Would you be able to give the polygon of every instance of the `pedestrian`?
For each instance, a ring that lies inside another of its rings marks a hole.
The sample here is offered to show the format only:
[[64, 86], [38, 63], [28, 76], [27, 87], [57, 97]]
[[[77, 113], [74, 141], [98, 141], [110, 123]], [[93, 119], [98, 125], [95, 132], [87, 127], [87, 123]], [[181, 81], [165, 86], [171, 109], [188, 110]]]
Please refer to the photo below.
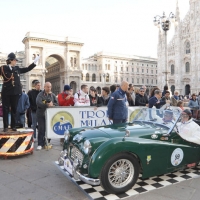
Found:
[[166, 90], [164, 95], [161, 100], [166, 102], [166, 100], [167, 100], [171, 101], [170, 96], [170, 92]]
[[117, 91], [120, 87], [120, 85], [118, 84], [116, 84], [116, 89]]
[[173, 106], [177, 106], [177, 104], [180, 99], [179, 98], [179, 94], [177, 90], [176, 92], [175, 90], [174, 95], [172, 95], [171, 100], [171, 105]]
[[193, 93], [190, 100], [188, 104], [188, 107], [191, 109], [192, 115], [196, 115], [197, 117], [197, 111], [199, 108], [198, 99], [197, 101], [196, 95], [197, 94]]
[[97, 95], [96, 89], [93, 87], [90, 88], [90, 93], [89, 97], [90, 101], [90, 106], [95, 106], [95, 110], [98, 106], [99, 107], [103, 105], [101, 98], [98, 96]]
[[[19, 95], [19, 96], [17, 108], [16, 113], [16, 123], [19, 123], [17, 124], [23, 125], [24, 128], [25, 126], [25, 116], [26, 110], [30, 107], [29, 98], [27, 94], [23, 92]], [[21, 86], [22, 88], [22, 85]]]
[[110, 97], [112, 94], [113, 93], [116, 91], [116, 85], [114, 84], [115, 85], [111, 85], [110, 88]]
[[160, 109], [161, 106], [167, 103], [171, 103], [170, 102], [169, 100], [163, 101], [161, 100], [162, 94], [163, 93], [159, 90], [155, 90], [154, 95], [154, 96], [149, 99], [149, 108], [151, 108], [155, 106], [157, 109]]
[[134, 103], [131, 95], [129, 91], [126, 91], [126, 95], [127, 101], [128, 102], [127, 106], [134, 106]]
[[134, 86], [131, 84], [129, 84], [129, 89], [128, 90], [131, 96], [133, 101], [133, 105], [135, 105], [135, 100], [136, 96], [134, 90]]
[[150, 93], [150, 98], [154, 96], [155, 89], [156, 90], [161, 90], [157, 87], [156, 87], [152, 88], [152, 89]]
[[38, 123], [38, 145], [37, 150], [41, 150], [45, 145], [45, 132], [46, 128], [45, 117], [45, 112], [47, 108], [50, 108], [54, 106], [58, 106], [58, 102], [55, 94], [51, 92], [51, 89], [52, 87], [50, 82], [46, 82], [44, 86], [44, 90], [40, 92], [37, 96], [36, 100], [37, 108], [36, 115]]
[[[58, 102], [59, 106], [74, 106], [74, 103], [73, 90], [69, 85], [65, 85], [63, 91], [64, 92], [59, 93], [58, 96]], [[63, 146], [64, 140], [64, 138], [60, 138], [60, 145]]]
[[136, 86], [134, 90], [135, 92], [135, 99], [138, 94], [139, 96], [139, 88], [137, 87]]
[[108, 103], [110, 99], [110, 96], [109, 95], [110, 91], [109, 87], [103, 87], [102, 89], [102, 93], [101, 98], [100, 96], [103, 106], [107, 106]]
[[168, 86], [166, 84], [163, 89], [162, 96], [163, 98], [165, 95], [166, 91], [168, 91]]
[[148, 108], [148, 99], [146, 94], [145, 96], [145, 92], [144, 88], [141, 87], [139, 90], [139, 94], [136, 96], [135, 103], [136, 106], [147, 106]]
[[69, 85], [65, 85], [64, 88], [63, 92], [58, 94], [58, 100], [59, 106], [74, 106], [74, 103], [73, 90]]
[[184, 110], [184, 106], [182, 101], [178, 101], [177, 106], [179, 108], [179, 112], [180, 110], [181, 112]]
[[109, 102], [108, 103], [108, 110], [107, 112], [109, 120], [112, 120], [113, 122], [113, 124], [125, 123], [127, 121], [128, 115], [128, 109], [126, 103], [127, 102], [126, 95], [126, 91], [128, 91], [128, 86], [129, 88], [128, 82], [124, 81], [121, 84], [121, 85], [118, 90], [115, 91], [110, 98]]
[[141, 88], [145, 89], [144, 90], [144, 95], [148, 100], [148, 94], [147, 96], [146, 89], [147, 89], [145, 85], [144, 84]]
[[32, 124], [31, 127], [33, 128], [34, 132], [34, 140], [36, 143], [37, 139], [36, 129], [37, 125], [37, 119], [36, 115], [37, 107], [36, 100], [37, 96], [41, 91], [41, 85], [40, 81], [36, 80], [35, 79], [33, 83], [34, 87], [32, 90], [28, 91], [29, 100], [30, 104], [30, 111], [28, 112], [31, 112], [31, 120]]
[[18, 61], [15, 54], [11, 52], [8, 56], [6, 61], [7, 65], [1, 66], [0, 70], [0, 74], [3, 78], [2, 94], [3, 116], [3, 120], [4, 132], [8, 132], [8, 119], [9, 107], [11, 107], [11, 129], [16, 132], [16, 110], [17, 108], [19, 95], [22, 93], [22, 89], [20, 83], [20, 74], [22, 74], [32, 70], [36, 65], [37, 61], [39, 60], [39, 56], [36, 56], [33, 63], [27, 67], [23, 68], [19, 68], [19, 66], [16, 66], [17, 61]]
[[79, 90], [76, 94], [75, 92], [74, 99], [74, 106], [90, 106], [90, 100], [88, 94], [88, 86], [86, 85], [81, 85], [81, 90]]

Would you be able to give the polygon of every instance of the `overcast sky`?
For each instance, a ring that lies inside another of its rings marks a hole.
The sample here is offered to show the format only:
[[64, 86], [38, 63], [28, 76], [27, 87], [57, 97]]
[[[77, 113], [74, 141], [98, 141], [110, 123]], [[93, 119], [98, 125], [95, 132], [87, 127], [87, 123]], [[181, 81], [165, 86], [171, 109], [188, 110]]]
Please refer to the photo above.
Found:
[[[84, 57], [90, 56], [97, 52], [104, 50], [105, 51], [133, 55], [157, 57], [158, 28], [153, 25], [153, 19], [155, 15], [162, 15], [163, 11], [165, 11], [167, 15], [171, 12], [175, 13], [176, 7], [176, 0], [32, 0], [0, 0], [0, 17], [1, 21], [0, 42], [0, 52], [4, 52], [7, 53], [24, 50], [24, 46], [22, 41], [26, 33], [30, 31], [61, 36], [68, 36], [81, 38], [84, 43], [82, 55]], [[189, 0], [179, 0], [179, 6], [181, 18], [182, 20], [189, 9]], [[168, 42], [173, 34], [174, 29], [173, 25], [169, 31]]]

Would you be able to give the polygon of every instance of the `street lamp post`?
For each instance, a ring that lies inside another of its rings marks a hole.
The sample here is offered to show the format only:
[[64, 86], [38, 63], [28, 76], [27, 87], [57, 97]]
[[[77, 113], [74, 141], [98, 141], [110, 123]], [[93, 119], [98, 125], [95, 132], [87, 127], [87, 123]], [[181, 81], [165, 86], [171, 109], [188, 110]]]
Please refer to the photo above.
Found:
[[172, 21], [175, 25], [176, 26], [178, 22], [177, 23], [176, 16], [171, 12], [169, 15], [169, 17], [166, 17], [165, 12], [163, 12], [163, 16], [160, 16], [158, 15], [154, 17], [154, 21], [153, 21], [155, 26], [157, 26], [159, 28], [163, 27], [162, 28], [162, 29], [165, 33], [165, 69], [163, 73], [165, 74], [165, 85], [168, 86], [168, 73], [169, 73], [167, 65], [167, 32], [170, 28], [171, 24]]

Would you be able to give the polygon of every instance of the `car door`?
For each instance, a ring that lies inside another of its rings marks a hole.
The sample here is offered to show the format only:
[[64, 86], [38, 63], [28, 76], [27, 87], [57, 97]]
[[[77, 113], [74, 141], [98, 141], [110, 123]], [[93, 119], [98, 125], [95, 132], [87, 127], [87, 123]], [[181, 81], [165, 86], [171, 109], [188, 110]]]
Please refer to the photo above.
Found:
[[195, 144], [187, 141], [183, 139], [178, 135], [177, 136], [171, 139], [171, 144], [169, 148], [168, 168], [169, 173], [171, 171], [172, 171], [177, 168], [180, 168], [189, 164], [193, 164], [199, 162], [200, 158], [200, 145]]

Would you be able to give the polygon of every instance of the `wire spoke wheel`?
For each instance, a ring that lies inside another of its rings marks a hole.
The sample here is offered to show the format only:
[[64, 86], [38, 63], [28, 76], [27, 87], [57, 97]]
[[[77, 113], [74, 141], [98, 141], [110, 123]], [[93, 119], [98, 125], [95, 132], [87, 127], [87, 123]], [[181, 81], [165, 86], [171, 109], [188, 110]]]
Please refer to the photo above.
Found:
[[112, 186], [116, 188], [120, 188], [125, 186], [129, 184], [132, 180], [134, 176], [134, 167], [131, 161], [130, 161], [126, 159], [121, 159], [119, 160], [118, 160], [112, 164], [108, 172], [108, 178], [109, 182]]
[[100, 177], [100, 181], [101, 185], [108, 193], [112, 193], [115, 194], [125, 192], [132, 188], [138, 179], [140, 166], [138, 161], [137, 158], [132, 155], [128, 153], [119, 153], [115, 155], [114, 155], [106, 162], [101, 171]]

